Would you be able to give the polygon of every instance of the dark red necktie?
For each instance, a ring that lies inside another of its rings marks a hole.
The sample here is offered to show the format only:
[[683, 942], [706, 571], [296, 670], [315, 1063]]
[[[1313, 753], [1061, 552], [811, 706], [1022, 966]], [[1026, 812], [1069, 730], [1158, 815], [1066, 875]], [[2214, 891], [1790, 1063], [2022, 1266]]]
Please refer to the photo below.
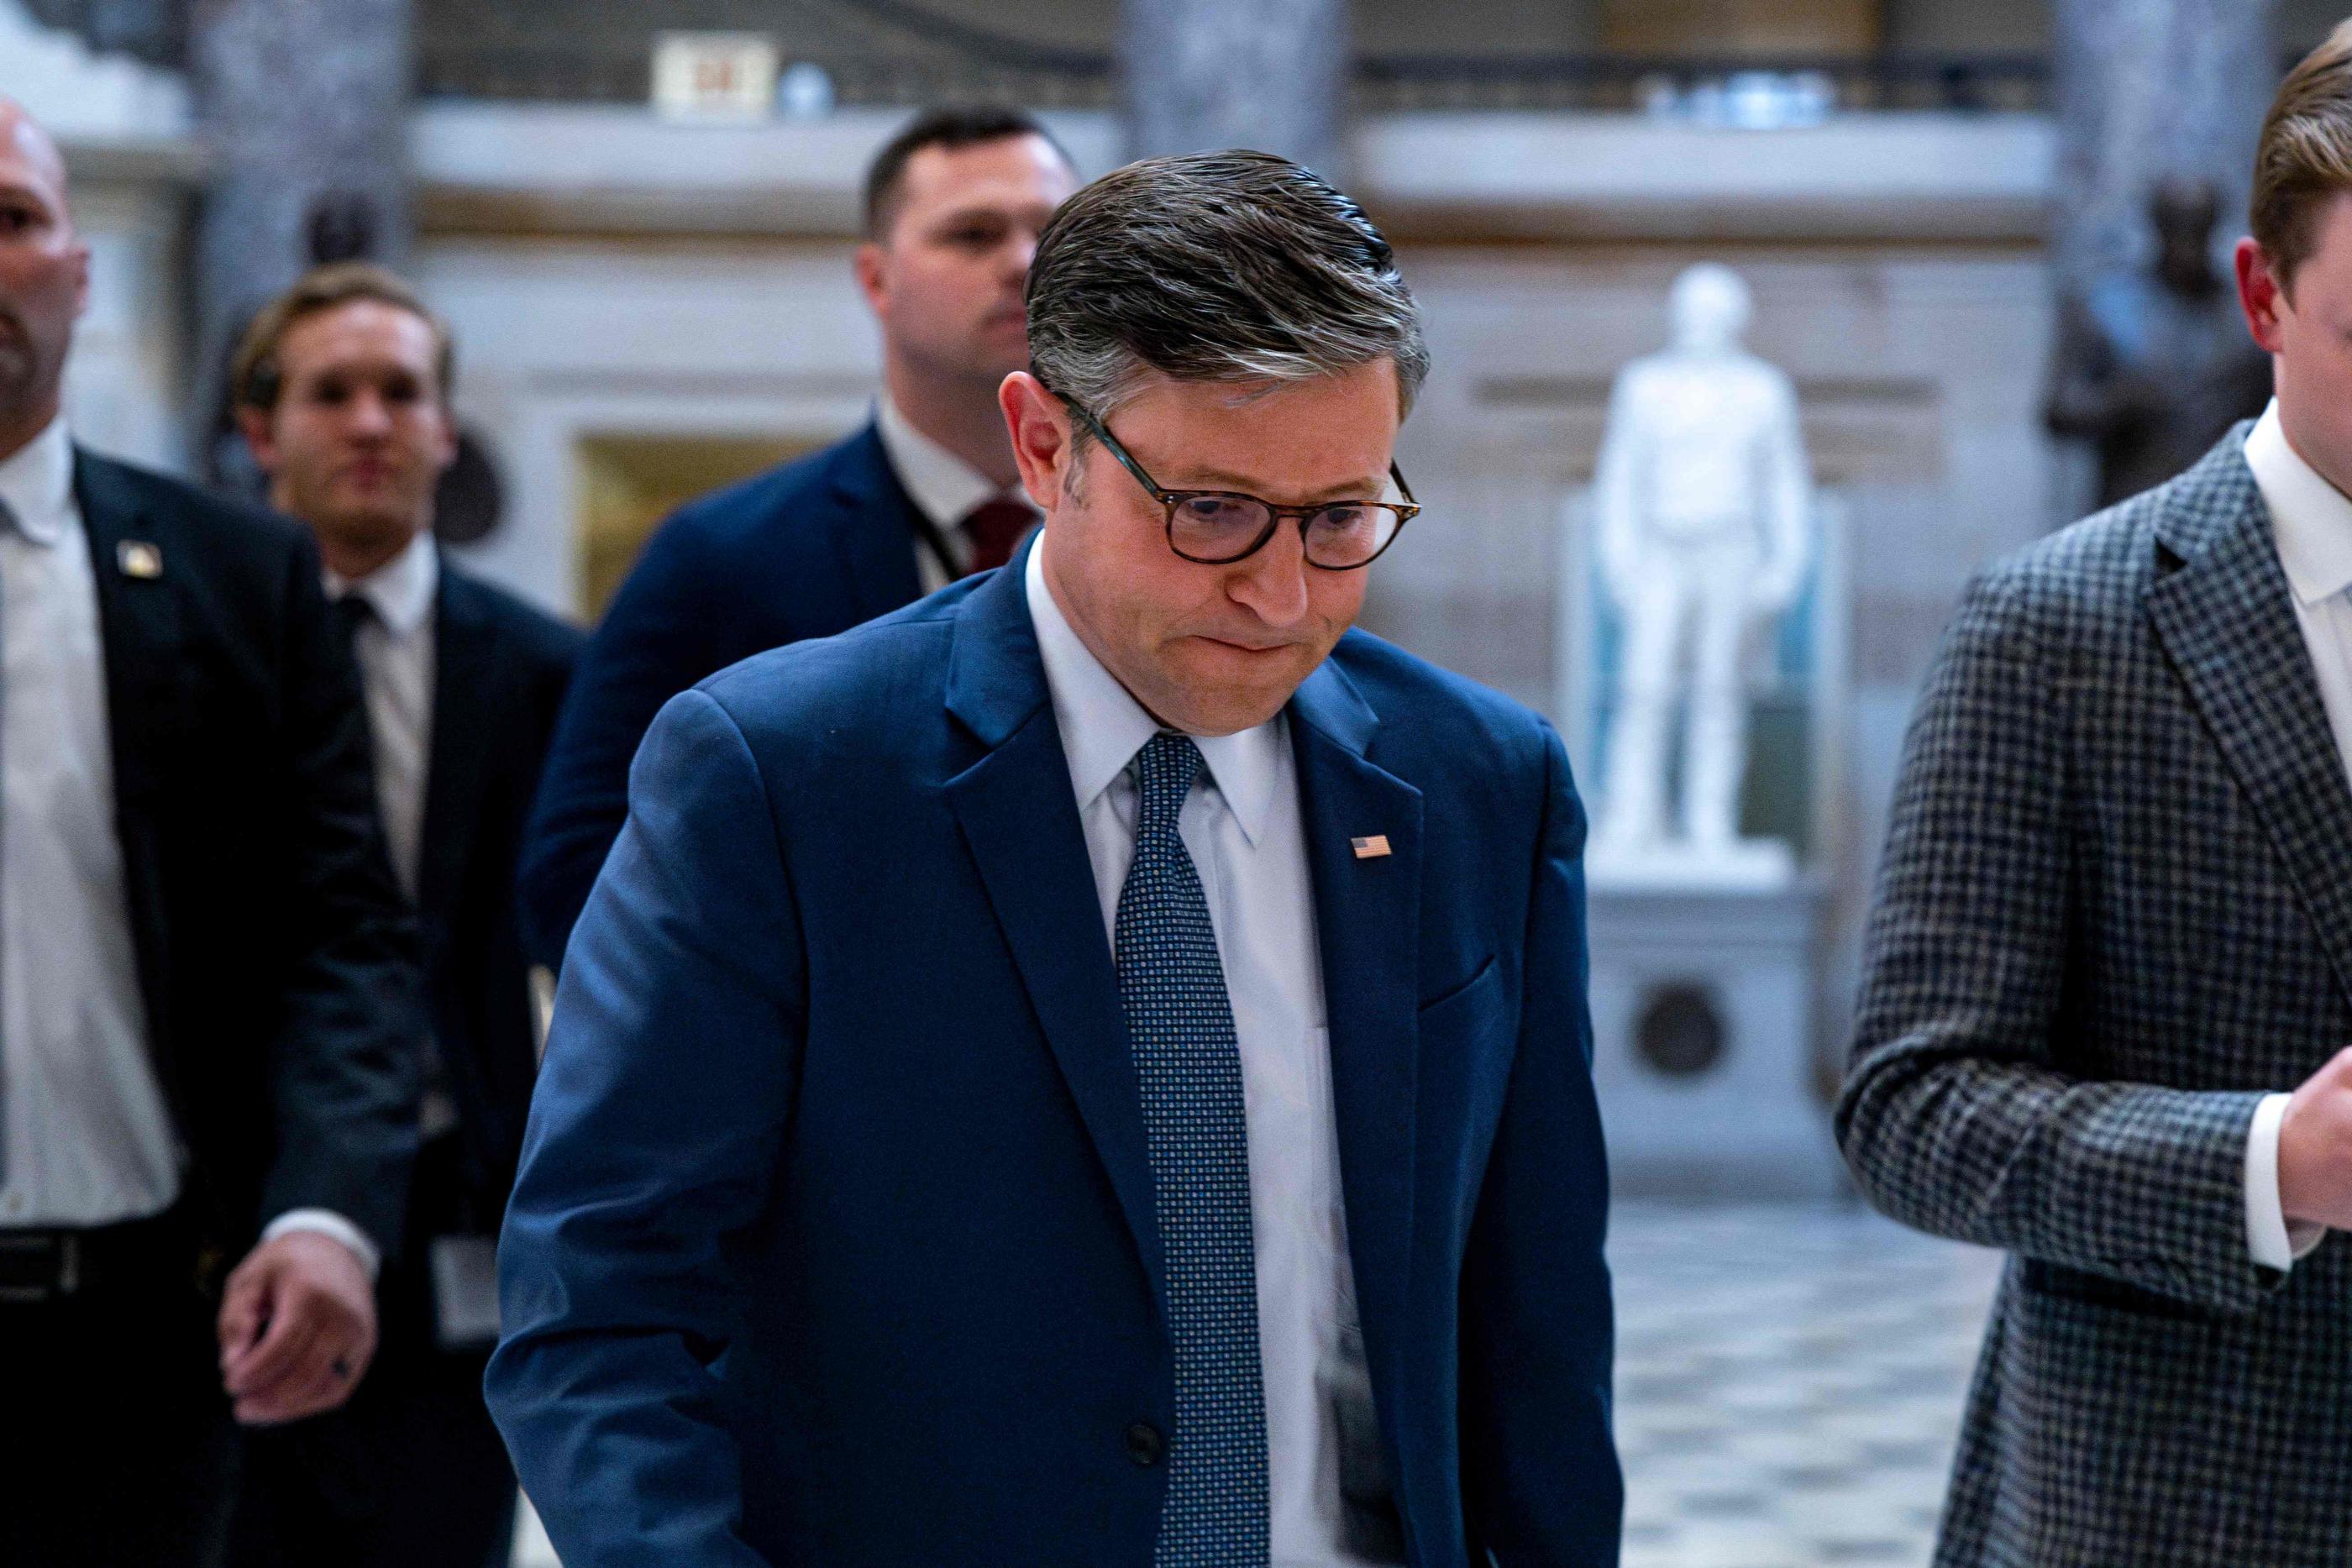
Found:
[[1038, 520], [1038, 513], [1025, 502], [1001, 496], [981, 505], [966, 515], [961, 525], [970, 547], [970, 571], [976, 572], [1007, 565], [1017, 544]]

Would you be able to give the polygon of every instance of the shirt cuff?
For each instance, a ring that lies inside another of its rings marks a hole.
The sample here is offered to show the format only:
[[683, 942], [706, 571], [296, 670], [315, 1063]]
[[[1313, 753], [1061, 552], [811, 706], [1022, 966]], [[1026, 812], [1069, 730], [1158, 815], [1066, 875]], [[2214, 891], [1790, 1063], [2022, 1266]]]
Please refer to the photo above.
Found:
[[[354, 1253], [372, 1284], [378, 1278], [382, 1260], [378, 1249], [359, 1228], [342, 1216], [323, 1208], [312, 1207], [291, 1209], [275, 1218], [264, 1228], [261, 1239], [264, 1244], [289, 1232], [313, 1230], [339, 1241]], [[2273, 1132], [2273, 1168], [2275, 1161], [2275, 1135]]]
[[2245, 1219], [2250, 1254], [2254, 1263], [2281, 1271], [2290, 1270], [2295, 1261], [2315, 1249], [2326, 1233], [2326, 1227], [2303, 1221], [2290, 1226], [2284, 1218], [2278, 1177], [2278, 1147], [2284, 1115], [2291, 1095], [2282, 1092], [2265, 1095], [2256, 1107], [2250, 1130], [2245, 1164]]

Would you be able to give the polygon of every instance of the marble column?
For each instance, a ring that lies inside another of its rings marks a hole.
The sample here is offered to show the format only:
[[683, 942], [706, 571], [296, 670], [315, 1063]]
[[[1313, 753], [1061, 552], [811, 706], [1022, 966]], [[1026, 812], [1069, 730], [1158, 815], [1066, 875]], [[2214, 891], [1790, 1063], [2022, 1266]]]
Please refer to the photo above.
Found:
[[1134, 157], [1230, 147], [1253, 148], [1290, 157], [1337, 181], [1344, 181], [1346, 102], [1351, 57], [1347, 0], [1124, 0], [1120, 41], [1128, 156]]
[[194, 258], [196, 308], [195, 449], [200, 465], [219, 473], [218, 455], [236, 455], [236, 444], [220, 441], [226, 358], [251, 311], [316, 260], [365, 257], [398, 267], [405, 258], [410, 228], [405, 135], [411, 63], [411, 0], [196, 0], [190, 18], [190, 67], [199, 124], [215, 161], [203, 208]]
[[2051, 242], [2062, 288], [2082, 288], [2102, 272], [2147, 267], [2155, 251], [2147, 211], [2149, 193], [2160, 179], [2179, 176], [2209, 181], [2222, 196], [2217, 246], [2242, 235], [2259, 123], [2280, 78], [2273, 24], [2277, 0], [2058, 0], [2053, 44], [2060, 167]]

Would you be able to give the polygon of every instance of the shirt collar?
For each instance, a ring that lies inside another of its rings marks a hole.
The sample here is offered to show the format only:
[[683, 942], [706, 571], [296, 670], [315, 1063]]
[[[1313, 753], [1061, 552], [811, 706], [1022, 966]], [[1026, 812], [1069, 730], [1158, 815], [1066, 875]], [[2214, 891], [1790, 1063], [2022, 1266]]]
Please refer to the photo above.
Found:
[[74, 456], [70, 436], [61, 414], [22, 448], [0, 464], [0, 497], [26, 538], [37, 544], [52, 547], [63, 538], [73, 517]]
[[2271, 517], [2276, 547], [2293, 591], [2300, 603], [2312, 606], [2352, 588], [2352, 500], [2308, 465], [2288, 442], [2273, 399], [2244, 442], [2244, 455]]
[[422, 530], [393, 559], [360, 579], [348, 580], [330, 570], [323, 572], [326, 590], [331, 599], [354, 591], [365, 599], [387, 629], [394, 637], [406, 638], [425, 623], [431, 612], [438, 581], [437, 552], [430, 530]]
[[914, 427], [886, 393], [878, 400], [876, 417], [877, 432], [888, 461], [911, 499], [936, 526], [952, 529], [977, 507], [1003, 495], [1018, 494], [1000, 487], [952, 452]]
[[[1048, 539], [1041, 533], [1029, 549], [1024, 579], [1025, 592], [1078, 806], [1082, 813], [1127, 768], [1139, 750], [1160, 729], [1159, 724], [1095, 656], [1069, 623], [1045, 581], [1041, 559]], [[1193, 737], [1212, 779], [1249, 844], [1255, 849], [1267, 822], [1282, 766], [1286, 732], [1286, 717], [1278, 713], [1272, 720], [1233, 735]]]

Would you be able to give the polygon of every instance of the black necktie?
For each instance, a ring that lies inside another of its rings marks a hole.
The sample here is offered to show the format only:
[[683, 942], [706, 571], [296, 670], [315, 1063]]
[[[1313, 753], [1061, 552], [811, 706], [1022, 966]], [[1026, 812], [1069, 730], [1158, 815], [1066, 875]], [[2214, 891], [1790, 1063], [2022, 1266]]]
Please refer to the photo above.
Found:
[[379, 619], [373, 606], [365, 595], [355, 591], [346, 591], [331, 601], [331, 608], [336, 632], [344, 648], [350, 650], [355, 647], [357, 632], [362, 625]]

